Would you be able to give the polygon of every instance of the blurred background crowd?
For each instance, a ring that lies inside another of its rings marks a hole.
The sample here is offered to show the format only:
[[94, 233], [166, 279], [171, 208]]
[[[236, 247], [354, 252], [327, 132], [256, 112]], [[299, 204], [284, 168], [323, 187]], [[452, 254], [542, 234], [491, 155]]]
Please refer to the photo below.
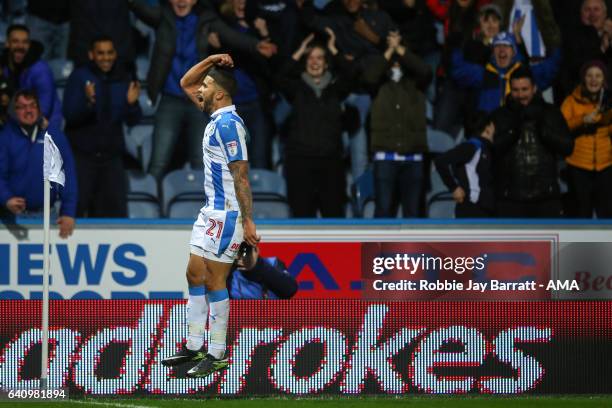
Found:
[[612, 104], [607, 87], [612, 53], [612, 20], [605, 0], [5, 0], [1, 3], [0, 40], [4, 45], [0, 63], [0, 201], [7, 215], [39, 216], [42, 205], [42, 137], [47, 130], [63, 153], [67, 185], [56, 190], [58, 222], [68, 235], [76, 217], [193, 217], [202, 203], [202, 134], [208, 118], [191, 104], [181, 91], [179, 80], [190, 67], [211, 53], [231, 53], [239, 88], [233, 100], [248, 129], [248, 145], [256, 216], [288, 218], [335, 217], [437, 217], [607, 218], [612, 216]]

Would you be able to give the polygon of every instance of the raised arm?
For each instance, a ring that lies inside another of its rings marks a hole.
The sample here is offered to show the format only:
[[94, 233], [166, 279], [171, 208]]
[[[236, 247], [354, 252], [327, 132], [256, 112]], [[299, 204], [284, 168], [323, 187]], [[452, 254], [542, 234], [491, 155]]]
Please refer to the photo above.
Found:
[[242, 221], [244, 233], [244, 239], [249, 245], [256, 246], [260, 239], [256, 232], [256, 227], [252, 218], [252, 195], [248, 177], [248, 161], [244, 160], [237, 161], [229, 162], [228, 166], [233, 178], [236, 195], [242, 215]]
[[182, 89], [192, 102], [202, 111], [203, 106], [203, 102], [197, 90], [202, 86], [202, 83], [208, 71], [215, 66], [233, 67], [233, 60], [229, 54], [216, 54], [209, 56], [189, 69], [181, 79], [180, 84]]

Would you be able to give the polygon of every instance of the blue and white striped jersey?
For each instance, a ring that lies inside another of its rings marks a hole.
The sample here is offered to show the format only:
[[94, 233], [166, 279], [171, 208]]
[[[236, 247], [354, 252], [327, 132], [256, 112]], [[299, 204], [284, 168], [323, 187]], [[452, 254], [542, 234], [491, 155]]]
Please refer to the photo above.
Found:
[[203, 144], [204, 182], [205, 202], [203, 210], [239, 211], [239, 206], [236, 196], [233, 179], [228, 166], [231, 161], [248, 160], [246, 143], [247, 131], [243, 121], [236, 112], [235, 106], [231, 105], [217, 110], [213, 113], [204, 133]]

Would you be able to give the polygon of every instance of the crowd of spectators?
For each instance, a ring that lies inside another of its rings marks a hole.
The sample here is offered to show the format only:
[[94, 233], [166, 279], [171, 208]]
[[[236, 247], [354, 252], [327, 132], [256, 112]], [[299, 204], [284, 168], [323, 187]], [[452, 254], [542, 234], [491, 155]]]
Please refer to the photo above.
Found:
[[[59, 217], [127, 217], [127, 186], [124, 130], [143, 121], [142, 91], [154, 107], [151, 162], [145, 170], [160, 183], [168, 172], [187, 163], [194, 171], [202, 167], [201, 137], [208, 118], [188, 101], [180, 89], [179, 79], [195, 63], [212, 53], [231, 53], [239, 89], [233, 100], [247, 127], [250, 167], [282, 172], [287, 184], [287, 201], [294, 217], [345, 217], [350, 200], [349, 185], [370, 171], [374, 179], [375, 217], [396, 217], [400, 206], [404, 217], [425, 217], [431, 168], [438, 172], [456, 206], [456, 217], [612, 217], [612, 100], [609, 96], [608, 74], [612, 66], [612, 25], [607, 0], [59, 0], [6, 0], [0, 3], [6, 31], [0, 63], [0, 201], [11, 214], [36, 214], [40, 209], [38, 174], [30, 169], [41, 154], [39, 143], [46, 128], [60, 140], [61, 149], [71, 167], [68, 186], [58, 194], [63, 204]], [[74, 64], [60, 98], [48, 60], [65, 58]], [[432, 128], [447, 133], [456, 146], [440, 155], [427, 137]], [[137, 75], [137, 58], [148, 59], [146, 77]]]

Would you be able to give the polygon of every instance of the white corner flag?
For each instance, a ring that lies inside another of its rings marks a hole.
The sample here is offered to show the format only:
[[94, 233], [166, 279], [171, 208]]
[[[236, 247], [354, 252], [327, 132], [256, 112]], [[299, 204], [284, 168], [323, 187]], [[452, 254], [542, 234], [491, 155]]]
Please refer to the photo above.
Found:
[[50, 134], [46, 131], [44, 138], [44, 156], [43, 171], [44, 179], [61, 184], [63, 187], [65, 183], [65, 175], [62, 168], [63, 162], [60, 151], [55, 144]]
[[50, 134], [46, 132], [44, 138], [43, 171], [44, 204], [43, 221], [44, 226], [43, 265], [43, 288], [42, 311], [41, 327], [42, 335], [42, 346], [40, 388], [45, 390], [48, 385], [49, 364], [48, 353], [49, 311], [49, 286], [50, 264], [50, 214], [51, 198], [50, 200], [51, 181], [65, 186], [65, 175], [63, 169], [63, 162], [60, 151], [54, 142]]

